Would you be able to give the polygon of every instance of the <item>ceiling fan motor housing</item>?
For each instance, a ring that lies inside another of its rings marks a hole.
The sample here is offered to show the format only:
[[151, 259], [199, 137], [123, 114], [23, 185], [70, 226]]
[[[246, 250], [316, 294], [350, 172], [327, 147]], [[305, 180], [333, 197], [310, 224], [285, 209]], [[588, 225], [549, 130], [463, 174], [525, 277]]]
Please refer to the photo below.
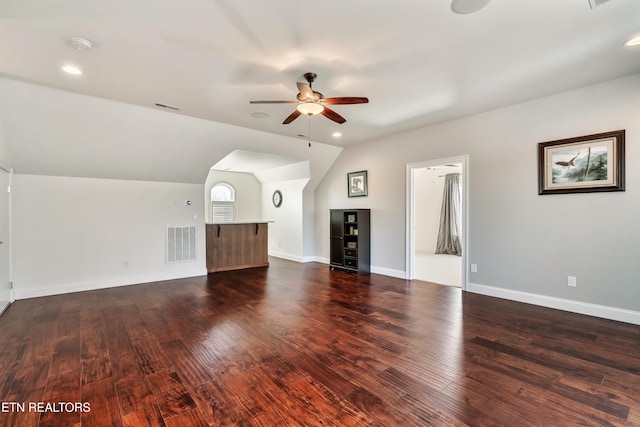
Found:
[[309, 72], [302, 75], [308, 83], [297, 82], [299, 93], [297, 94], [296, 101], [250, 101], [250, 103], [263, 104], [274, 103], [278, 104], [283, 103], [294, 103], [298, 104], [296, 108], [283, 122], [285, 125], [290, 123], [298, 117], [303, 114], [310, 116], [320, 114], [339, 124], [345, 123], [346, 119], [331, 109], [326, 105], [341, 104], [356, 104], [369, 103], [368, 98], [364, 97], [340, 97], [324, 98], [323, 94], [312, 89], [312, 83], [316, 78], [318, 74]]
[[306, 102], [311, 101], [316, 102], [324, 98], [323, 94], [319, 92], [315, 91], [313, 91], [313, 97], [311, 98], [304, 97], [301, 93], [298, 93], [297, 98], [300, 102]]

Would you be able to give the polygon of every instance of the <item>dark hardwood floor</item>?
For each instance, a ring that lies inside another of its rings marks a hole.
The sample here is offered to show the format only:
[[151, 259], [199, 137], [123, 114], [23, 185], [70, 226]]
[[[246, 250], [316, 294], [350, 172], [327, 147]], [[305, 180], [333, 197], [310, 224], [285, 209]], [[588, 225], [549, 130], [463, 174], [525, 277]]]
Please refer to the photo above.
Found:
[[0, 318], [0, 426], [220, 426], [493, 426], [640, 425], [640, 327], [462, 292], [460, 289], [375, 275], [357, 276], [330, 270], [326, 264], [301, 264], [271, 258], [271, 267], [223, 273], [202, 277], [17, 301]]

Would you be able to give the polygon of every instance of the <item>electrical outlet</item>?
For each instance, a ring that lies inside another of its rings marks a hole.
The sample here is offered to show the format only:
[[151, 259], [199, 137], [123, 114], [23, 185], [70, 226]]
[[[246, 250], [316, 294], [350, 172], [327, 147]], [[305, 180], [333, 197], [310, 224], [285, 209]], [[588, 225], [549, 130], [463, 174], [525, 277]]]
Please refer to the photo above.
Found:
[[477, 273], [477, 264], [471, 264], [470, 269], [472, 273]]
[[569, 287], [576, 287], [577, 285], [577, 280], [575, 276], [568, 276], [568, 281], [567, 283]]

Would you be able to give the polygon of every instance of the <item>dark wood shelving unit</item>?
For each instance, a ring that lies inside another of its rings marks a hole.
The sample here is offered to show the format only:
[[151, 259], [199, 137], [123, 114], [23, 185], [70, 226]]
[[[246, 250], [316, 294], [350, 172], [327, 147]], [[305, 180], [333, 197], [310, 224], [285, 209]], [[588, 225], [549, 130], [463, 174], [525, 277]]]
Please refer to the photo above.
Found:
[[330, 267], [361, 274], [370, 272], [370, 209], [330, 209]]

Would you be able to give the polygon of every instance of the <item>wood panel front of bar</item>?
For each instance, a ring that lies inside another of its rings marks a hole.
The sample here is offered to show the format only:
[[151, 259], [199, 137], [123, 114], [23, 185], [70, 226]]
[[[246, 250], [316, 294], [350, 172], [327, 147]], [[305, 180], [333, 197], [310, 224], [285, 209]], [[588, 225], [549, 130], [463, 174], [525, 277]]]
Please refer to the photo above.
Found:
[[206, 258], [207, 272], [212, 273], [222, 271], [268, 266], [268, 223], [264, 222], [257, 223], [240, 223], [206, 224]]

